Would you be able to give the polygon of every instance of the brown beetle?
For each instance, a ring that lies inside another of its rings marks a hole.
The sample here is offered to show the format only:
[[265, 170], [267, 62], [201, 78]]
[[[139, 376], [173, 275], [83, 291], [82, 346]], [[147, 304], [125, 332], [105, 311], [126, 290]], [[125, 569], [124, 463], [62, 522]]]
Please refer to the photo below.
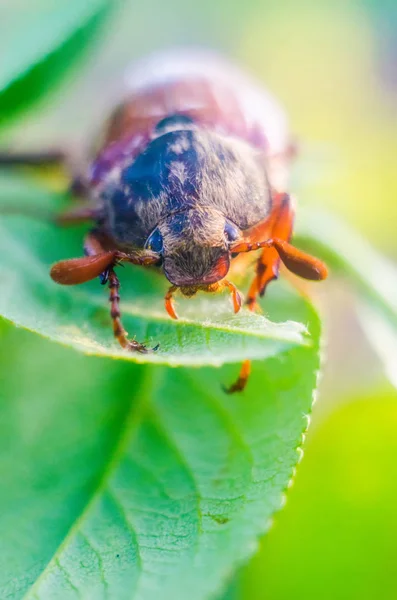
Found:
[[[120, 262], [161, 267], [171, 286], [165, 297], [165, 307], [171, 317], [177, 319], [172, 296], [177, 290], [189, 298], [198, 291], [217, 292], [226, 288], [231, 291], [235, 313], [241, 308], [241, 295], [233, 284], [225, 279], [235, 258], [242, 253], [260, 250], [255, 274], [246, 299], [247, 308], [254, 311], [258, 296], [263, 296], [269, 282], [278, 277], [280, 261], [293, 273], [308, 280], [321, 280], [327, 276], [327, 269], [321, 261], [302, 252], [290, 244], [294, 218], [294, 204], [286, 189], [291, 150], [284, 113], [269, 94], [241, 72], [222, 61], [204, 55], [174, 58], [168, 56], [152, 58], [133, 72], [128, 96], [110, 118], [100, 146], [86, 175], [73, 185], [89, 201], [61, 216], [61, 221], [68, 222], [90, 219], [95, 223], [84, 243], [85, 257], [58, 262], [51, 269], [52, 280], [65, 285], [79, 284], [97, 277], [109, 285], [114, 334], [122, 347], [141, 352], [149, 351], [143, 344], [128, 339], [120, 319], [119, 282], [115, 270]], [[243, 390], [251, 368], [249, 361], [245, 361], [239, 379], [228, 391]]]

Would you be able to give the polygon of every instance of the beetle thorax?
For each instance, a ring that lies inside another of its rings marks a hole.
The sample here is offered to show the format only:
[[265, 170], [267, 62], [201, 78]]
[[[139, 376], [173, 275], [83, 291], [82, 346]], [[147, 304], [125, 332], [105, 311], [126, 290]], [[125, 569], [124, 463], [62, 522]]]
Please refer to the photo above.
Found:
[[[200, 246], [218, 245], [221, 241], [221, 224], [220, 215], [234, 223], [242, 231], [262, 220], [270, 213], [270, 195], [262, 156], [258, 156], [258, 150], [241, 140], [193, 125], [159, 134], [152, 140], [139, 156], [115, 170], [115, 176], [109, 176], [109, 185], [104, 186], [102, 196], [104, 203], [105, 221], [111, 235], [120, 244], [142, 247], [153, 230], [162, 222], [165, 229], [168, 216], [178, 213], [193, 214], [185, 211], [196, 210], [195, 225], [188, 229], [190, 237]], [[181, 244], [185, 245], [188, 235], [182, 226], [164, 232], [168, 248], [174, 248], [179, 235]], [[200, 227], [196, 224], [200, 214]]]

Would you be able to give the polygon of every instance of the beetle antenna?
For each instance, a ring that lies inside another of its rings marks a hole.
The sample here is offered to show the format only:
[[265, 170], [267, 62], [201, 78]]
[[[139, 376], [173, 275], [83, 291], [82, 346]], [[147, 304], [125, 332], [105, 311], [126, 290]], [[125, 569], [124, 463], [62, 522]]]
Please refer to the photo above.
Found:
[[305, 279], [318, 281], [325, 279], [328, 275], [328, 270], [325, 264], [320, 260], [296, 248], [284, 240], [277, 238], [272, 238], [265, 241], [249, 243], [250, 242], [238, 242], [230, 246], [230, 251], [234, 253], [251, 252], [263, 248], [274, 248], [277, 252], [284, 265], [293, 273]]

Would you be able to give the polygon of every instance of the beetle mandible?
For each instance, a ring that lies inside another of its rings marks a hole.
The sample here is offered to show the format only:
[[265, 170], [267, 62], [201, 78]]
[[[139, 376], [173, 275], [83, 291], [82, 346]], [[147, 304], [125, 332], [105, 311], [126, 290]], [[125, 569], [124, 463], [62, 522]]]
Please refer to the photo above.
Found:
[[[119, 286], [116, 268], [123, 261], [144, 266], [153, 265], [163, 270], [171, 285], [165, 297], [165, 306], [170, 317], [177, 319], [172, 297], [177, 290], [189, 298], [198, 291], [217, 292], [226, 288], [231, 291], [235, 313], [239, 310], [242, 302], [240, 293], [226, 277], [233, 261], [238, 254], [259, 250], [255, 274], [246, 298], [247, 307], [254, 311], [258, 296], [263, 296], [269, 282], [278, 277], [280, 261], [293, 273], [309, 280], [321, 280], [327, 276], [327, 269], [321, 261], [302, 252], [290, 244], [294, 218], [294, 203], [286, 188], [292, 152], [284, 113], [269, 93], [237, 69], [211, 56], [187, 55], [181, 57], [157, 56], [145, 62], [131, 74], [128, 95], [110, 117], [99, 148], [91, 161], [89, 172], [73, 185], [88, 201], [69, 211], [60, 218], [61, 223], [89, 219], [95, 223], [84, 243], [85, 257], [58, 262], [51, 268], [51, 276], [58, 284], [79, 284], [97, 277], [109, 286], [114, 335], [124, 349], [148, 353], [146, 346], [128, 338], [120, 319]], [[232, 392], [244, 389], [249, 373], [249, 361], [245, 361], [239, 379], [228, 391]]]

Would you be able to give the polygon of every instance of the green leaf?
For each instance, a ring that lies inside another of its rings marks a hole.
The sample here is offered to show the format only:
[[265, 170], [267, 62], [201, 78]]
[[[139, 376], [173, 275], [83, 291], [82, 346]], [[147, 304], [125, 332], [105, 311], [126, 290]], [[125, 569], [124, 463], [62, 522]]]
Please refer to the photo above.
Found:
[[[122, 271], [122, 302], [127, 328], [141, 339], [162, 343], [159, 353], [141, 357], [120, 350], [111, 338], [106, 295], [99, 283], [65, 289], [51, 282], [47, 271], [54, 260], [80, 254], [83, 231], [62, 230], [42, 220], [8, 214], [5, 207], [54, 210], [62, 206], [62, 197], [39, 188], [33, 181], [3, 175], [0, 186], [1, 228], [1, 313], [9, 321], [63, 344], [65, 348], [3, 323], [2, 344], [7, 350], [0, 362], [2, 377], [0, 412], [0, 468], [3, 492], [0, 496], [0, 597], [30, 600], [106, 599], [111, 600], [206, 600], [222, 590], [238, 565], [254, 553], [258, 539], [269, 527], [273, 513], [278, 510], [301, 453], [299, 449], [308, 420], [319, 367], [319, 320], [309, 302], [276, 284], [263, 305], [275, 323], [260, 315], [231, 316], [230, 299], [202, 295], [195, 301], [180, 301], [180, 313], [189, 316], [176, 323], [164, 315], [162, 296], [166, 285], [162, 277], [139, 268]], [[220, 385], [235, 380], [240, 360], [255, 357], [252, 376], [243, 395], [227, 396]], [[190, 365], [214, 365], [236, 363], [198, 369]], [[93, 352], [103, 357], [84, 356]], [[185, 365], [177, 369], [165, 365]], [[116, 356], [125, 360], [108, 360]]]
[[52, 6], [44, 0], [40, 0], [30, 4], [26, 3], [22, 10], [18, 3], [14, 8], [4, 5], [0, 10], [1, 33], [0, 40], [0, 55], [5, 59], [0, 62], [0, 125], [8, 121], [27, 108], [45, 93], [52, 90], [62, 77], [83, 54], [96, 34], [105, 17], [109, 12], [112, 5], [104, 0], [68, 0], [68, 2], [58, 2]]
[[[228, 296], [216, 297], [202, 294], [195, 300], [180, 300], [181, 313], [184, 317], [177, 321], [170, 319], [163, 306], [163, 296], [168, 286], [164, 277], [138, 267], [120, 269], [123, 320], [129, 333], [153, 346], [160, 342], [160, 351], [146, 355], [132, 353], [122, 349], [113, 339], [107, 298], [108, 292], [96, 281], [80, 286], [59, 286], [51, 280], [48, 273], [52, 263], [58, 259], [82, 255], [83, 230], [62, 229], [43, 220], [20, 216], [4, 215], [0, 224], [0, 243], [4, 259], [0, 263], [0, 271], [5, 291], [0, 298], [0, 314], [17, 325], [37, 332], [51, 339], [91, 354], [119, 357], [136, 362], [149, 362], [175, 365], [220, 365], [227, 362], [237, 362], [244, 358], [259, 359], [268, 357], [296, 345], [312, 344], [303, 325], [292, 321], [275, 324], [262, 315], [254, 315], [245, 310], [234, 317]], [[34, 181], [26, 182], [4, 175], [0, 187], [0, 204], [11, 206], [23, 206], [31, 211], [52, 208], [55, 215], [57, 196], [34, 186]], [[285, 316], [292, 316], [287, 300]]]
[[360, 322], [370, 342], [383, 362], [386, 373], [393, 385], [397, 386], [397, 266], [374, 250], [371, 245], [355, 231], [335, 216], [325, 212], [311, 209], [300, 212], [297, 227], [296, 243], [313, 253], [324, 258], [334, 274], [344, 277], [346, 283], [358, 292], [355, 297]]
[[0, 469], [2, 481], [0, 500], [0, 528], [3, 534], [0, 549], [0, 597], [14, 599], [94, 599], [203, 600], [222, 587], [239, 564], [254, 552], [258, 536], [269, 528], [271, 515], [283, 504], [283, 492], [292, 476], [311, 404], [318, 366], [318, 350], [302, 345], [255, 364], [251, 382], [244, 397], [223, 395], [219, 383], [235, 376], [234, 368], [174, 369], [85, 356], [8, 326], [2, 333], [2, 345], [8, 349], [1, 361], [2, 381], [0, 412]]

